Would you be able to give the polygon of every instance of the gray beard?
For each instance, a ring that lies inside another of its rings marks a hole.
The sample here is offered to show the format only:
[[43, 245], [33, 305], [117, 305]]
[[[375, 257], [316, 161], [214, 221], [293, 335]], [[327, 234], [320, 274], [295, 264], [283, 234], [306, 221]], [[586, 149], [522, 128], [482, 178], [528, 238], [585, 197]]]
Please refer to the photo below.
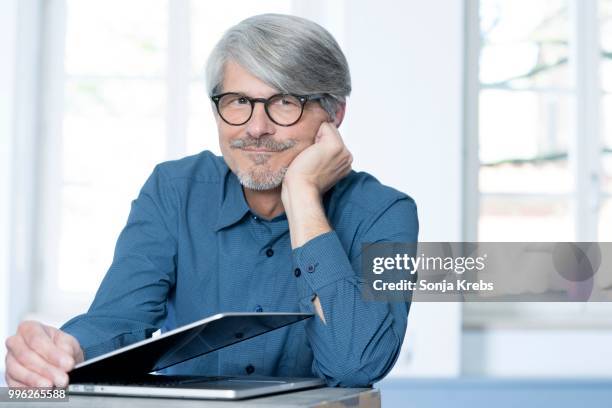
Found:
[[242, 185], [247, 188], [260, 191], [273, 189], [281, 185], [288, 167], [282, 167], [281, 169], [275, 172], [265, 169], [259, 169], [257, 168], [249, 172], [238, 171], [237, 177]]
[[[266, 165], [270, 155], [265, 153], [261, 154], [253, 153], [252, 158], [256, 168], [248, 172], [243, 172], [238, 169], [237, 176], [241, 184], [247, 188], [260, 191], [274, 189], [281, 185], [288, 167], [283, 167], [276, 172], [272, 172]], [[241, 149], [252, 146], [259, 147], [264, 147], [279, 152], [290, 148], [296, 145], [296, 141], [291, 139], [281, 142], [277, 142], [270, 138], [252, 139], [246, 138], [234, 140], [230, 143], [230, 147], [236, 149]]]

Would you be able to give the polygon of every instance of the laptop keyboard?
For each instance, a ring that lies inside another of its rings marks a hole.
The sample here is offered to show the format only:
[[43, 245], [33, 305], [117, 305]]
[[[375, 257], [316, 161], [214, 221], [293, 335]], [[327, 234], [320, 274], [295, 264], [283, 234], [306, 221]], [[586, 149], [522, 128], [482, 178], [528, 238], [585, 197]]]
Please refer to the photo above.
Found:
[[185, 376], [149, 375], [127, 380], [105, 381], [93, 382], [87, 383], [92, 385], [123, 386], [135, 386], [170, 387], [203, 384], [214, 381], [225, 380], [233, 377], [223, 376]]

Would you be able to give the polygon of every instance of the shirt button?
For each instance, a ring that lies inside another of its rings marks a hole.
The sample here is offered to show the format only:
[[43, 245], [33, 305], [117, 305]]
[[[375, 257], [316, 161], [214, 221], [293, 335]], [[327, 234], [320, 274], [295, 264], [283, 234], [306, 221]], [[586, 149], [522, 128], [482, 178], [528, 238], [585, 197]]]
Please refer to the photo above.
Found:
[[315, 266], [311, 264], [309, 266], [308, 264], [307, 270], [309, 273], [313, 273], [315, 270]]
[[245, 369], [246, 373], [250, 375], [251, 374], [255, 371], [255, 367], [252, 365], [250, 364], [245, 367]]
[[255, 221], [259, 221], [259, 220], [258, 216], [254, 215], [253, 214], [252, 219]]
[[274, 253], [273, 249], [272, 248], [268, 248], [266, 251], [266, 255], [269, 257], [272, 257]]
[[255, 312], [263, 312], [263, 309], [261, 305], [257, 305], [254, 309]]
[[294, 273], [295, 277], [299, 277], [301, 275], [301, 271], [300, 268], [296, 268], [294, 271]]

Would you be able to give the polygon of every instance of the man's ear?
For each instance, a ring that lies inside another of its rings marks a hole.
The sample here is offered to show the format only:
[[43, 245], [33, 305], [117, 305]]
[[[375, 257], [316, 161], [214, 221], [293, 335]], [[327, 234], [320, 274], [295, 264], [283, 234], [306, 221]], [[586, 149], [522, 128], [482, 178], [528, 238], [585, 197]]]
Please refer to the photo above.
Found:
[[341, 124], [344, 118], [346, 110], [346, 103], [341, 103], [343, 104], [339, 104], [337, 109], [336, 112], [334, 120], [334, 125], [335, 125], [337, 129]]

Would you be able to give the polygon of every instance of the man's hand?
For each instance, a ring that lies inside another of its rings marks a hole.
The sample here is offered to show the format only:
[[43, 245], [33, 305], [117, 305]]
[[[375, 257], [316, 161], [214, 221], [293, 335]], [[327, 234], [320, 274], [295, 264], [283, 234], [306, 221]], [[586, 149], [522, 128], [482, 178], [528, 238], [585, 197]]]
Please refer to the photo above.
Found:
[[74, 337], [58, 329], [33, 321], [24, 321], [19, 326], [16, 334], [6, 339], [7, 354], [5, 359], [6, 367], [6, 381], [9, 387], [49, 387], [53, 386], [64, 387], [68, 384], [68, 373], [78, 363], [83, 361], [84, 355], [78, 342]]
[[[327, 191], [338, 181], [350, 173], [353, 158], [343, 142], [337, 127], [332, 122], [323, 122], [318, 129], [314, 144], [305, 149], [291, 162], [283, 180], [281, 198], [288, 219], [292, 248], [300, 247], [310, 240], [331, 230], [321, 202], [322, 195]], [[319, 299], [316, 295], [312, 301], [316, 312], [322, 322], [326, 323], [325, 315]]]
[[[320, 126], [316, 135], [314, 144], [308, 147], [296, 156], [289, 166], [283, 181], [283, 190], [292, 185], [298, 185], [300, 189], [306, 189], [313, 188], [321, 195], [331, 188], [336, 182], [346, 176], [351, 171], [352, 155], [345, 145], [336, 126], [330, 122], [323, 122]], [[285, 195], [289, 192], [284, 191]]]
[[314, 144], [301, 151], [290, 164], [283, 180], [281, 196], [284, 208], [288, 218], [292, 247], [297, 248], [313, 238], [331, 230], [324, 212], [321, 200], [322, 195], [328, 190], [339, 180], [347, 175], [351, 171], [352, 156], [344, 144], [336, 126], [330, 122], [323, 122], [320, 126], [315, 137]]

